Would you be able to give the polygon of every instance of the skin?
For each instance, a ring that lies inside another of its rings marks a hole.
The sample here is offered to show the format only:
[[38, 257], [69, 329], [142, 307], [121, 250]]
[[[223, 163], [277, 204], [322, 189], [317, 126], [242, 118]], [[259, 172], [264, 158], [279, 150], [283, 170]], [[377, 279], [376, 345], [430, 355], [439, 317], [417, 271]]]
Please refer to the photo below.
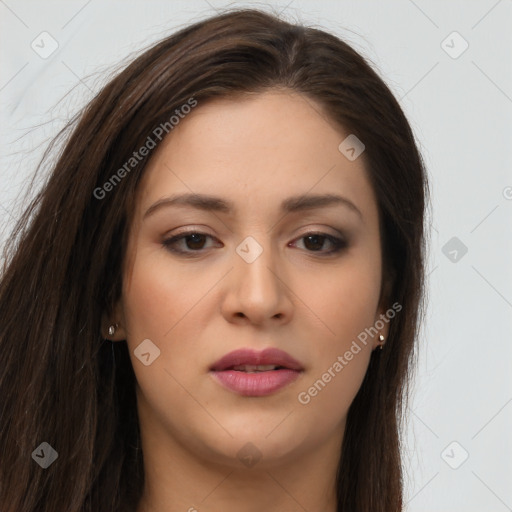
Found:
[[[364, 378], [372, 351], [379, 345], [378, 336], [373, 337], [333, 379], [305, 405], [298, 402], [298, 394], [309, 389], [350, 347], [364, 329], [373, 326], [390, 305], [379, 304], [382, 276], [381, 247], [376, 199], [364, 167], [364, 155], [350, 162], [337, 148], [347, 134], [325, 116], [320, 106], [309, 98], [287, 90], [274, 90], [241, 99], [223, 99], [199, 105], [177, 125], [151, 158], [139, 188], [126, 257], [122, 297], [107, 325], [120, 324], [112, 340], [126, 340], [137, 380], [137, 396], [145, 470], [145, 489], [137, 512], [238, 510], [251, 511], [336, 511], [335, 479], [347, 412]], [[267, 397], [244, 397], [222, 387], [208, 372], [210, 365], [229, 352], [245, 346], [259, 350], [269, 347], [281, 348], [303, 364], [305, 370], [296, 381]], [[234, 213], [204, 211], [188, 206], [162, 207], [143, 220], [147, 208], [166, 196], [192, 192], [218, 196], [235, 203]], [[326, 193], [342, 195], [353, 203], [362, 215], [341, 204], [285, 214], [279, 210], [281, 201], [293, 195]], [[249, 235], [264, 249], [260, 256], [249, 264], [234, 250]], [[160, 355], [147, 367], [133, 353], [146, 338], [160, 349]], [[162, 242], [188, 229], [211, 236], [180, 240], [174, 246], [196, 257], [173, 253]], [[312, 231], [346, 238], [349, 244], [338, 253], [328, 254], [334, 247], [327, 239], [311, 240], [304, 237]], [[243, 464], [236, 453], [250, 441], [253, 453], [262, 456], [251, 468]], [[380, 332], [387, 338], [388, 323]]]

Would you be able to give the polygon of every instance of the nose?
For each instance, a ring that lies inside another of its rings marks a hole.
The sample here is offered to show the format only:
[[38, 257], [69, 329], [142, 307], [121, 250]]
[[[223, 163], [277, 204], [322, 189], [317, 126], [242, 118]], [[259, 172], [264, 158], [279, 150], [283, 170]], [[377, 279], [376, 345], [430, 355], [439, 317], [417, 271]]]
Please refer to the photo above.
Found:
[[244, 323], [249, 323], [261, 326], [287, 323], [291, 320], [293, 312], [292, 292], [288, 285], [283, 266], [278, 264], [267, 243], [261, 253], [254, 261], [250, 262], [243, 259], [238, 253], [234, 252], [233, 257], [233, 270], [228, 274], [225, 284], [227, 288], [222, 305], [222, 313], [229, 322]]

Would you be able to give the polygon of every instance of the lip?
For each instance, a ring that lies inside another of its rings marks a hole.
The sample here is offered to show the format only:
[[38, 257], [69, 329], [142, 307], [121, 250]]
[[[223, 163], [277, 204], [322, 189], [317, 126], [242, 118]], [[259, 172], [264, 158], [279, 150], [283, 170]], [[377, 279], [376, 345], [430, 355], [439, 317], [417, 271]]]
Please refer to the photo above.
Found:
[[[218, 382], [228, 389], [243, 396], [265, 396], [275, 393], [298, 378], [304, 369], [300, 363], [289, 354], [279, 349], [273, 348], [268, 348], [262, 351], [257, 351], [250, 349], [239, 349], [225, 355], [210, 367], [210, 372]], [[240, 365], [272, 365], [284, 367], [281, 369], [250, 373], [234, 370], [233, 367]]]
[[211, 366], [209, 370], [216, 371], [223, 371], [229, 369], [234, 366], [243, 365], [271, 365], [282, 366], [288, 369], [299, 371], [303, 369], [302, 365], [288, 353], [276, 348], [268, 348], [262, 351], [258, 351], [251, 349], [239, 349], [228, 353]]

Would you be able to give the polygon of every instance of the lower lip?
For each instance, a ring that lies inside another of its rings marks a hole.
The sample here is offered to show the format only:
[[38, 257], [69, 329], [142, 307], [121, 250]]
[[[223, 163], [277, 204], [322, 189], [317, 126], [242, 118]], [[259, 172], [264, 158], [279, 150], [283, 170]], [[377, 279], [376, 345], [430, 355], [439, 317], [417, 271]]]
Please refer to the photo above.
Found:
[[273, 370], [260, 372], [250, 373], [232, 370], [218, 371], [211, 372], [225, 387], [243, 396], [250, 396], [259, 397], [269, 395], [281, 389], [298, 378], [301, 372], [289, 369], [283, 369], [279, 370]]

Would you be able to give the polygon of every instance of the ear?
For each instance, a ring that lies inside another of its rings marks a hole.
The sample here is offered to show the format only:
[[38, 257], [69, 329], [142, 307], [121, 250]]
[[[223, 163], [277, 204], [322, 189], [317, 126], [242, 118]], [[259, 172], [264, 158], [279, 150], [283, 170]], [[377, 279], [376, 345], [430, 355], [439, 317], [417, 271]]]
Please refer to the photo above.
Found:
[[[102, 315], [101, 326], [101, 333], [103, 338], [113, 341], [121, 341], [126, 340], [125, 318], [121, 304], [119, 302], [114, 306], [112, 314], [105, 313]], [[111, 326], [115, 326], [115, 330], [113, 334], [108, 333]]]
[[[390, 316], [386, 313], [390, 308], [390, 299], [394, 281], [393, 276], [387, 276], [383, 281], [379, 303], [379, 306], [375, 318], [374, 326], [380, 332], [374, 337], [373, 350], [383, 345], [387, 342], [390, 328], [390, 320], [396, 315]], [[385, 338], [382, 342], [379, 338], [380, 334]]]
[[[379, 307], [375, 319], [373, 326], [378, 332], [374, 335], [373, 339], [372, 350], [378, 349], [380, 346], [384, 346], [386, 343], [388, 338], [390, 323], [390, 318], [386, 315], [386, 311], [390, 308]], [[384, 340], [380, 341], [380, 335], [384, 336]]]

